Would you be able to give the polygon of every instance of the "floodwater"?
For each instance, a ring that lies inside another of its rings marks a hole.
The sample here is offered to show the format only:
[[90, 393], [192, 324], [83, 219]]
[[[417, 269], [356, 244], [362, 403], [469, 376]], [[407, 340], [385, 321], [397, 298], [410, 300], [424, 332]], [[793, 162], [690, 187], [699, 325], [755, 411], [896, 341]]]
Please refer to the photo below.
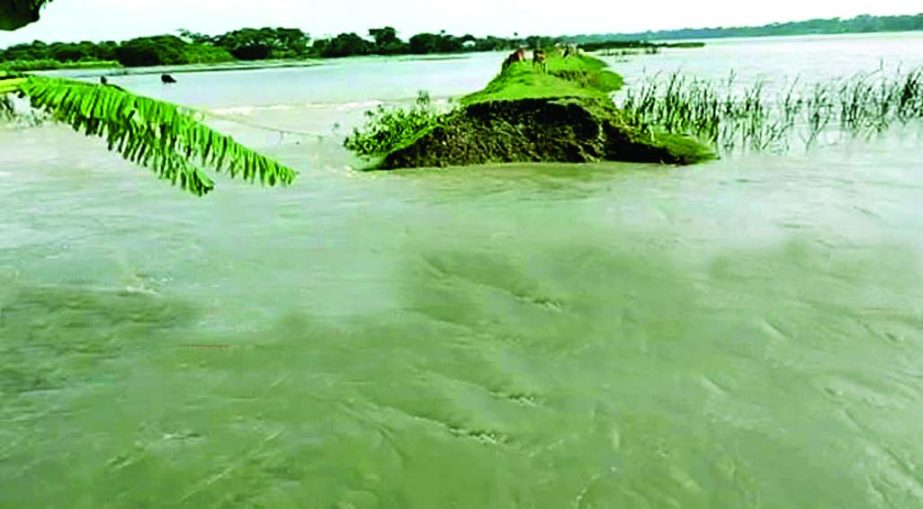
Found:
[[[106, 152], [103, 144], [53, 126], [0, 132], [0, 508], [264, 507], [269, 508], [915, 508], [923, 506], [923, 129], [914, 123], [877, 137], [782, 154], [739, 154], [691, 169], [622, 164], [528, 165], [386, 173], [363, 173], [338, 143], [371, 105], [411, 100], [419, 88], [443, 99], [477, 89], [495, 72], [502, 54], [444, 60], [347, 59], [309, 68], [177, 75], [179, 85], [163, 88], [154, 76], [113, 77], [111, 81], [136, 91], [210, 110], [217, 126], [299, 169], [301, 178], [289, 189], [263, 189], [221, 179], [215, 193], [204, 200], [187, 196]], [[673, 51], [616, 64], [630, 82], [645, 73], [678, 69], [720, 79], [734, 67], [743, 79], [844, 76], [885, 66], [923, 66], [923, 35], [901, 35], [716, 41], [703, 50]], [[257, 124], [284, 128], [288, 134], [259, 130]]]

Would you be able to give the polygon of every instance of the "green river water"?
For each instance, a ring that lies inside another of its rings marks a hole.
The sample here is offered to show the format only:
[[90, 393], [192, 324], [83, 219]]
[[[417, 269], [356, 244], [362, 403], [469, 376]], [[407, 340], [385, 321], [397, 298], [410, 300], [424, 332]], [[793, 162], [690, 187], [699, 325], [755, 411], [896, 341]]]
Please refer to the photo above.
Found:
[[[785, 154], [737, 154], [691, 169], [620, 164], [528, 165], [386, 173], [357, 172], [339, 137], [374, 103], [410, 100], [423, 87], [442, 99], [478, 89], [495, 71], [503, 55], [477, 55], [453, 60], [346, 60], [304, 69], [178, 74], [179, 85], [164, 89], [152, 75], [112, 78], [132, 90], [211, 110], [227, 118], [313, 134], [284, 136], [220, 120], [215, 125], [297, 168], [302, 175], [291, 189], [262, 189], [220, 179], [217, 191], [205, 200], [189, 197], [106, 152], [104, 145], [55, 126], [0, 130], [0, 508], [260, 507], [281, 508], [923, 508], [923, 128], [915, 123], [870, 140], [853, 140]], [[745, 80], [764, 75], [833, 77], [890, 65], [923, 64], [923, 35], [737, 40], [615, 64], [630, 82], [645, 72], [678, 69], [719, 78], [735, 67]]]

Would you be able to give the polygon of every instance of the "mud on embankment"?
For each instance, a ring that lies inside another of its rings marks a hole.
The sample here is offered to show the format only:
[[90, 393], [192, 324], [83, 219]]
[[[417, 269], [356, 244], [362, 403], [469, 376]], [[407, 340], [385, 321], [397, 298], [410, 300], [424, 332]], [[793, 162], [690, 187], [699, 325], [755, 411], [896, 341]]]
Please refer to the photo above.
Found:
[[446, 116], [439, 125], [424, 133], [415, 140], [385, 156], [381, 167], [385, 169], [456, 166], [511, 162], [558, 162], [577, 163], [603, 160], [673, 164], [690, 164], [711, 158], [714, 154], [695, 140], [672, 135], [659, 135], [629, 126], [622, 121], [617, 110], [605, 100], [585, 98], [537, 98], [508, 101], [494, 101], [472, 104]]

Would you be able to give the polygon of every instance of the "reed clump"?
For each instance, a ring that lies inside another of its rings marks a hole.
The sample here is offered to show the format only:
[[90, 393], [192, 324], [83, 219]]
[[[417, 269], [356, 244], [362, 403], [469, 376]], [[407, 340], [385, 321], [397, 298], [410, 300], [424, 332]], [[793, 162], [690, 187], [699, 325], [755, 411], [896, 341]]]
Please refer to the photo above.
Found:
[[807, 147], [813, 146], [824, 134], [833, 134], [836, 138], [867, 136], [883, 132], [892, 126], [923, 118], [923, 68], [907, 72], [898, 71], [889, 75], [881, 71], [804, 86], [797, 80], [789, 86], [771, 91], [765, 81], [741, 86], [734, 74], [721, 81], [709, 81], [687, 76], [677, 72], [664, 76], [656, 75], [629, 89], [620, 103], [628, 120], [647, 129], [658, 128], [670, 133], [693, 135], [712, 144], [721, 152], [730, 152], [736, 149], [767, 150], [786, 150], [799, 141]]

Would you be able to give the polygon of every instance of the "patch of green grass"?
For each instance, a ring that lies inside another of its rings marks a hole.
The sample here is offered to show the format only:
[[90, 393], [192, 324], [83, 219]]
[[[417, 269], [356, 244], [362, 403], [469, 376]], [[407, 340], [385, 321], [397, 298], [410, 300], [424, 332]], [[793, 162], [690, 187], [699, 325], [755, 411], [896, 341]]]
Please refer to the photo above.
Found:
[[655, 129], [654, 131], [641, 136], [640, 141], [651, 146], [665, 149], [682, 164], [693, 164], [713, 160], [718, 156], [713, 149], [696, 138], [686, 135], [674, 134], [663, 131], [659, 129]]
[[551, 53], [548, 58], [544, 69], [527, 62], [516, 63], [506, 68], [488, 84], [485, 89], [462, 98], [461, 105], [467, 105], [495, 101], [510, 101], [528, 99], [566, 98], [607, 98], [610, 93], [619, 90], [623, 84], [622, 77], [608, 70], [604, 61], [585, 55], [575, 55], [566, 58], [557, 53]]

